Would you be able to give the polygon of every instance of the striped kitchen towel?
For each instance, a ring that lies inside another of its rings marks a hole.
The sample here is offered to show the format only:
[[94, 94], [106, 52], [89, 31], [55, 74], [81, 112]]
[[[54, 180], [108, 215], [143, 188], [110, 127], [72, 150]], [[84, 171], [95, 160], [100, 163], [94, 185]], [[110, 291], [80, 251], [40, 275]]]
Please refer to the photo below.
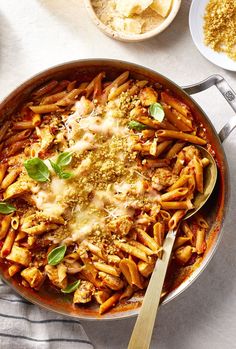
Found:
[[67, 348], [72, 349], [93, 349], [94, 347], [88, 338], [80, 322], [77, 320], [70, 319], [39, 308], [39, 307], [30, 303], [19, 296], [0, 280], [0, 348], [8, 349], [63, 349]]

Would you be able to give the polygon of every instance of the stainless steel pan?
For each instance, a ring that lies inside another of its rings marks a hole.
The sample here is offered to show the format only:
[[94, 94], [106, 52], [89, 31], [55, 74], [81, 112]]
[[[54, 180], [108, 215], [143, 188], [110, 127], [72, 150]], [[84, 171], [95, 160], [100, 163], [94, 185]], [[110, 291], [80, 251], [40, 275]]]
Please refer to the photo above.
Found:
[[[164, 298], [162, 305], [172, 300], [187, 288], [197, 278], [207, 265], [214, 253], [220, 241], [223, 231], [223, 226], [229, 199], [229, 177], [227, 161], [222, 145], [222, 143], [229, 135], [236, 126], [236, 116], [233, 117], [223, 128], [218, 135], [213, 125], [199, 105], [190, 97], [190, 95], [207, 89], [215, 85], [236, 113], [236, 97], [235, 93], [226, 82], [224, 78], [218, 75], [214, 75], [202, 82], [189, 86], [181, 88], [169, 79], [154, 71], [141, 66], [126, 62], [114, 60], [96, 59], [82, 60], [66, 63], [49, 69], [33, 77], [13, 91], [0, 105], [0, 118], [8, 119], [21, 104], [26, 100], [32, 90], [51, 79], [62, 79], [66, 78], [81, 79], [90, 79], [96, 75], [101, 70], [105, 71], [108, 78], [112, 79], [125, 70], [129, 70], [133, 78], [143, 79], [147, 79], [153, 82], [157, 82], [168, 88], [181, 99], [190, 106], [196, 119], [204, 125], [209, 140], [215, 153], [219, 171], [217, 186], [207, 207], [205, 213], [210, 224], [210, 230], [207, 242], [207, 249], [201, 262], [197, 266], [185, 268], [177, 275], [171, 275], [171, 292]], [[14, 280], [9, 277], [6, 266], [0, 262], [0, 274], [3, 280], [22, 296], [32, 302], [53, 311], [70, 316], [88, 320], [103, 319], [119, 319], [133, 316], [137, 314], [141, 302], [142, 296], [136, 295], [127, 303], [100, 317], [96, 306], [92, 306], [88, 308], [82, 307], [74, 307], [71, 303], [70, 299], [54, 291], [43, 288], [38, 292], [30, 289], [24, 288]]]

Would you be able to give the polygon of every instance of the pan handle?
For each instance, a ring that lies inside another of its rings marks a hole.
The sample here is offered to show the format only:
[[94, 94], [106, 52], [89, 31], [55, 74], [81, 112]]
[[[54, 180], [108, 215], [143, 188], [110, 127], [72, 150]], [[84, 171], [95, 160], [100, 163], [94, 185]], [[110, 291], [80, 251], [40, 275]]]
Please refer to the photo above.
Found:
[[[219, 74], [215, 74], [198, 83], [183, 87], [184, 91], [189, 94], [191, 95], [205, 90], [213, 86], [216, 86], [221, 93], [234, 111], [236, 114], [236, 94], [225, 79], [220, 75]], [[219, 133], [219, 136], [222, 142], [226, 139], [236, 126], [236, 115], [235, 115], [226, 123]]]

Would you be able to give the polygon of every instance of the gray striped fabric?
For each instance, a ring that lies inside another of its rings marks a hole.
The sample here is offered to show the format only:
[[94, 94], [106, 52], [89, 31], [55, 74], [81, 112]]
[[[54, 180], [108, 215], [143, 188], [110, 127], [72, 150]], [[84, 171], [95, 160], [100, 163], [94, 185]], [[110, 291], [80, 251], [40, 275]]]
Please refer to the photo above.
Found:
[[66, 348], [71, 349], [92, 349], [94, 348], [92, 344], [89, 340], [82, 326], [79, 321], [68, 318], [43, 310], [23, 299], [14, 292], [0, 280], [0, 348], [13, 349], [62, 349]]

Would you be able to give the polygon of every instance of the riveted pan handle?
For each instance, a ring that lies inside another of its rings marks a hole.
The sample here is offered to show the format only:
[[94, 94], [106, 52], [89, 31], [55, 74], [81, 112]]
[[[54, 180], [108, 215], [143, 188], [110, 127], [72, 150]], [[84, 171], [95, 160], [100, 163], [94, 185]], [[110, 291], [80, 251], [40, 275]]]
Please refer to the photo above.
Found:
[[[221, 93], [232, 108], [235, 112], [236, 114], [236, 94], [234, 91], [227, 82], [221, 75], [215, 74], [200, 82], [195, 84], [183, 87], [184, 91], [189, 94], [195, 94], [199, 92], [203, 91], [213, 86], [216, 86]], [[236, 115], [230, 119], [228, 123], [224, 125], [224, 126], [219, 133], [219, 136], [222, 142], [226, 139], [236, 126]]]

